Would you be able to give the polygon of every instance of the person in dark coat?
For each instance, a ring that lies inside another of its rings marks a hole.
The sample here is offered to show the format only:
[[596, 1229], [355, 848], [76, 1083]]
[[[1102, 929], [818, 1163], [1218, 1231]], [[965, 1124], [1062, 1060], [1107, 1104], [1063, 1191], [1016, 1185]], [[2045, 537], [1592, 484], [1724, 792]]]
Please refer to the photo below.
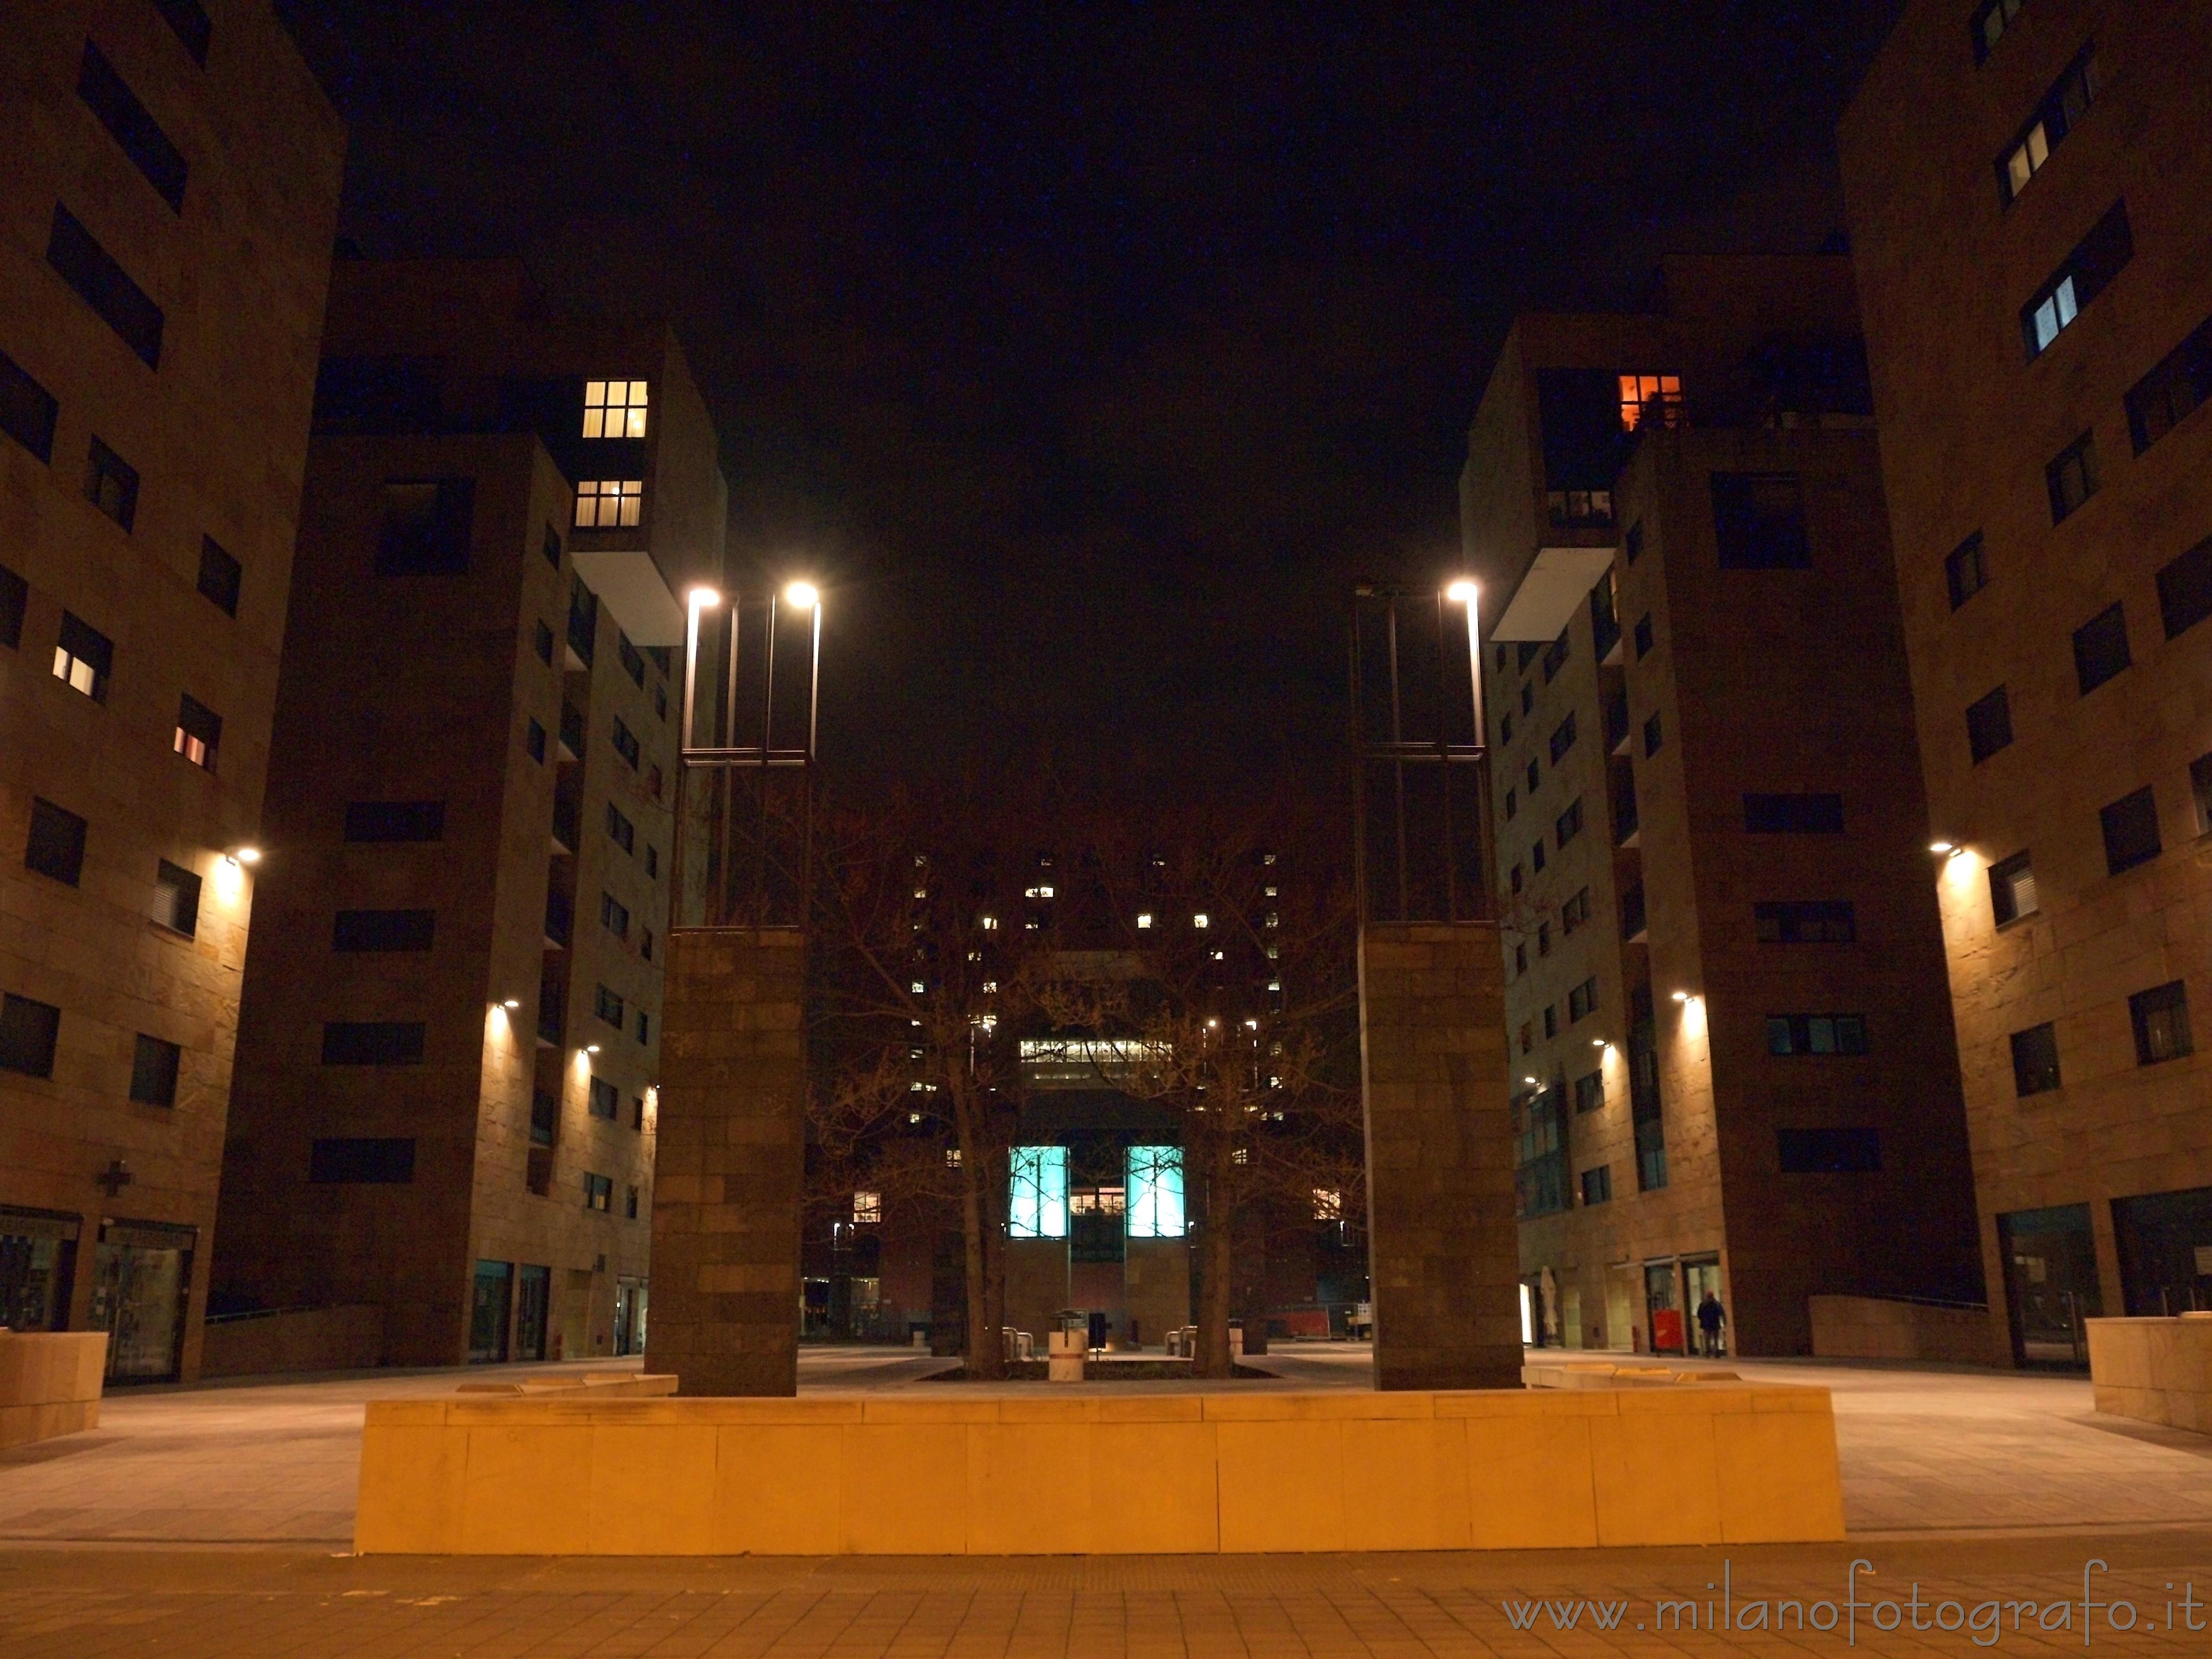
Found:
[[1714, 1292], [1708, 1291], [1696, 1310], [1696, 1316], [1702, 1337], [1703, 1352], [1706, 1357], [1719, 1358], [1722, 1352], [1722, 1334], [1726, 1317], [1723, 1305]]

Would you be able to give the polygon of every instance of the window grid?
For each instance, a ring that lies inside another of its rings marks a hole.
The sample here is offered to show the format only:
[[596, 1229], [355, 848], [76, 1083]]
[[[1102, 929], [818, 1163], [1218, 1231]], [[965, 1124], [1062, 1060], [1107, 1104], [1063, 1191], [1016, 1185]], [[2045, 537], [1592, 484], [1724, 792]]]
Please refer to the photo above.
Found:
[[641, 502], [641, 480], [599, 480], [579, 483], [576, 499], [575, 524], [578, 528], [633, 527], [639, 525]]
[[586, 439], [638, 439], [647, 435], [648, 384], [646, 380], [592, 380], [586, 383], [582, 435]]

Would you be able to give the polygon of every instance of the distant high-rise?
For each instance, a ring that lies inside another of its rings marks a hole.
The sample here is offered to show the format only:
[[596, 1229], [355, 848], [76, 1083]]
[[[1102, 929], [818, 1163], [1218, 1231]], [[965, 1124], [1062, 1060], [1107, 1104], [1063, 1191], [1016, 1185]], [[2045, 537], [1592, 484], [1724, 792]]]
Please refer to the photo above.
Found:
[[2190, 1005], [2212, 994], [2212, 10], [2196, 0], [1911, 0], [1842, 124], [1840, 139], [1934, 838], [1955, 850], [1930, 875], [1942, 906], [1996, 1343], [2021, 1364], [2084, 1364], [2084, 1317], [2212, 1307], [2212, 1072], [2195, 1048]]
[[110, 1382], [188, 1379], [197, 1370], [262, 800], [345, 134], [265, 0], [94, 5], [82, 0], [9, 7], [0, 100], [0, 1327], [110, 1330]]

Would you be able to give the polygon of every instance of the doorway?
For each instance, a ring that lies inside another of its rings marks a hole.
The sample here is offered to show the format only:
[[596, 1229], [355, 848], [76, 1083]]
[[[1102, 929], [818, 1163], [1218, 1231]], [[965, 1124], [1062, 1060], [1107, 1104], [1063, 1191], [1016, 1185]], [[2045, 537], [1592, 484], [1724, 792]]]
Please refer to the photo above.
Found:
[[66, 1328], [81, 1218], [73, 1214], [0, 1206], [0, 1327], [20, 1332], [53, 1331]]
[[517, 1277], [514, 1320], [513, 1353], [516, 1360], [544, 1360], [546, 1357], [547, 1323], [550, 1304], [550, 1268], [543, 1265], [521, 1265]]
[[617, 1356], [641, 1355], [645, 1346], [647, 1311], [647, 1294], [645, 1280], [624, 1278], [617, 1281], [613, 1337], [614, 1352]]
[[472, 1364], [504, 1362], [508, 1357], [509, 1316], [514, 1270], [511, 1263], [479, 1260], [474, 1266], [471, 1310], [469, 1359]]
[[1702, 1326], [1698, 1322], [1698, 1311], [1708, 1293], [1723, 1303], [1721, 1272], [1717, 1255], [1684, 1259], [1682, 1262], [1686, 1335], [1694, 1339], [1697, 1351], [1716, 1358], [1728, 1352], [1728, 1328], [1724, 1322], [1708, 1346]]
[[187, 1316], [197, 1229], [149, 1222], [104, 1222], [95, 1249], [94, 1288], [88, 1326], [110, 1332], [106, 1376], [110, 1383], [170, 1382], [179, 1377]]
[[1672, 1258], [1644, 1263], [1644, 1294], [1650, 1352], [1683, 1354], [1686, 1351], [1683, 1315], [1678, 1301], [1676, 1262]]
[[2100, 1315], [2101, 1304], [2089, 1207], [2084, 1203], [2001, 1215], [1997, 1217], [2015, 1364], [2026, 1367], [2081, 1370], [2087, 1364], [2085, 1320]]
[[1635, 1352], [1638, 1346], [1635, 1313], [1637, 1268], [1623, 1262], [1607, 1267], [1604, 1282], [1605, 1323], [1601, 1346], [1615, 1352]]
[[2125, 1310], [2130, 1316], [2167, 1316], [2212, 1309], [2212, 1187], [2115, 1199], [2112, 1207]]

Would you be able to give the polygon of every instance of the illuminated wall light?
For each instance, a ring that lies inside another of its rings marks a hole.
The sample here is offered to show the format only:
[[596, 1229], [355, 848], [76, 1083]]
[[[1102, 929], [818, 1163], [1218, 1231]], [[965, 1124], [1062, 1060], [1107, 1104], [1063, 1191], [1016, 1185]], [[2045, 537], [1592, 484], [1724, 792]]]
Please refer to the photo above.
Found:
[[802, 580], [795, 580], [787, 586], [784, 596], [787, 603], [800, 610], [812, 610], [821, 603], [819, 591], [813, 584]]
[[583, 1052], [587, 1054], [595, 1054], [600, 1052], [600, 1045], [594, 1043], [586, 1045]]
[[1136, 927], [1140, 930], [1149, 930], [1153, 925], [1154, 918], [1151, 913], [1139, 913], [1136, 919]]
[[1210, 925], [1210, 916], [1206, 913], [1197, 913], [1193, 919], [1194, 927], [1206, 930]]
[[260, 861], [263, 854], [258, 848], [249, 845], [238, 848], [227, 855], [227, 861], [235, 866], [252, 866]]
[[511, 997], [504, 1000], [501, 1005], [503, 1008], [511, 1011], [519, 1010], [521, 1005], [520, 999]]

